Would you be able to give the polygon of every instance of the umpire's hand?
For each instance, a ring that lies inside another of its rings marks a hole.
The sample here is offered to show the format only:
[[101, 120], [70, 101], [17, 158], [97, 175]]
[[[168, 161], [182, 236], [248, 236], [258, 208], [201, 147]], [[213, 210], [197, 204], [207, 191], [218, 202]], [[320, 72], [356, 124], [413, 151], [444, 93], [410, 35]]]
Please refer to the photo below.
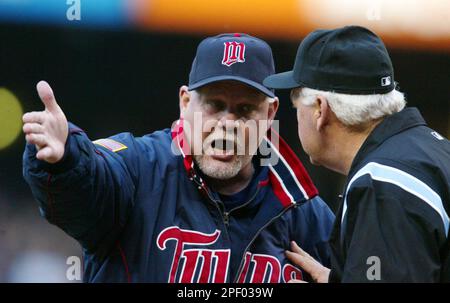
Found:
[[36, 87], [39, 96], [45, 106], [45, 110], [25, 113], [23, 116], [23, 130], [27, 142], [35, 145], [38, 151], [36, 157], [41, 160], [51, 163], [55, 163], [62, 159], [64, 153], [65, 145], [68, 135], [68, 123], [64, 113], [57, 103], [52, 90], [48, 83], [44, 81], [40, 81]]
[[[291, 241], [291, 251], [286, 251], [286, 255], [290, 261], [297, 265], [310, 274], [313, 280], [318, 283], [327, 283], [329, 279], [330, 269], [323, 266], [306, 252], [297, 245], [295, 241]], [[290, 283], [302, 282], [297, 280], [291, 280]]]

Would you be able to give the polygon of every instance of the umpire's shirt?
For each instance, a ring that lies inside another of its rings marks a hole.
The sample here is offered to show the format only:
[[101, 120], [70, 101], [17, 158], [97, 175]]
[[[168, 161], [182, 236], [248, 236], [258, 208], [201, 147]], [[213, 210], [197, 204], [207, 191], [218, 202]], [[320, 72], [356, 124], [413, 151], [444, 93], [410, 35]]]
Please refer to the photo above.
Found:
[[352, 164], [343, 195], [343, 203], [339, 211], [331, 237], [332, 255], [332, 269], [329, 282], [441, 282], [450, 282], [449, 242], [448, 238], [450, 202], [450, 142], [428, 127], [416, 108], [407, 108], [400, 112], [386, 118], [373, 130], [358, 152]]

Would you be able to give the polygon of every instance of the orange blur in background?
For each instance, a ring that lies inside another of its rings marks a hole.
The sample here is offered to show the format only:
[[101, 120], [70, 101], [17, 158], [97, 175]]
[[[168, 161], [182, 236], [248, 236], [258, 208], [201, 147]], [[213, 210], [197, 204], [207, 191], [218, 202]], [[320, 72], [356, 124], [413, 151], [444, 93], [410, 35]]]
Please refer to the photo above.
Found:
[[332, 28], [348, 25], [361, 25], [367, 27], [380, 35], [389, 47], [441, 51], [450, 52], [450, 1], [434, 0], [398, 0], [394, 1], [372, 0], [230, 0], [223, 1], [215, 0], [153, 0], [149, 1], [137, 0], [134, 3], [134, 15], [140, 27], [149, 30], [163, 32], [173, 32], [204, 35], [225, 32], [243, 32], [269, 39], [292, 40], [298, 41], [312, 31], [319, 28]]

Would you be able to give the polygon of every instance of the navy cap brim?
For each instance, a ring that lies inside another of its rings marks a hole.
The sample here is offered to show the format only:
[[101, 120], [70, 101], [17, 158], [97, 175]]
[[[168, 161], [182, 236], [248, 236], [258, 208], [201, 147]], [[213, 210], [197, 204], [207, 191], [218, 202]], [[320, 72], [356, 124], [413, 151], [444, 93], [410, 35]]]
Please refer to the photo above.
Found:
[[295, 88], [301, 86], [301, 84], [297, 83], [294, 79], [293, 75], [293, 71], [287, 71], [289, 72], [285, 72], [276, 74], [269, 76], [264, 79], [263, 84], [267, 87], [275, 89], [290, 89]]
[[274, 92], [270, 89], [256, 82], [249, 80], [248, 79], [236, 76], [219, 76], [215, 77], [212, 77], [204, 79], [195, 83], [196, 84], [189, 85], [188, 89], [190, 90], [194, 90], [201, 87], [214, 82], [229, 80], [233, 80], [236, 81], [241, 82], [258, 90], [263, 93], [269, 97], [274, 98], [275, 96]]

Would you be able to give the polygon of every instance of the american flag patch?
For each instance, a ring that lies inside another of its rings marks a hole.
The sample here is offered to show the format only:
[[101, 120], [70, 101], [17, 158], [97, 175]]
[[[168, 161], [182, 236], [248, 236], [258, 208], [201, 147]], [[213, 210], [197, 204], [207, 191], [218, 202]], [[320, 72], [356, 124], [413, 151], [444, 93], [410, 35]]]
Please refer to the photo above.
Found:
[[93, 142], [93, 143], [104, 147], [105, 148], [113, 152], [117, 152], [128, 148], [123, 144], [112, 139], [99, 139], [94, 141]]

